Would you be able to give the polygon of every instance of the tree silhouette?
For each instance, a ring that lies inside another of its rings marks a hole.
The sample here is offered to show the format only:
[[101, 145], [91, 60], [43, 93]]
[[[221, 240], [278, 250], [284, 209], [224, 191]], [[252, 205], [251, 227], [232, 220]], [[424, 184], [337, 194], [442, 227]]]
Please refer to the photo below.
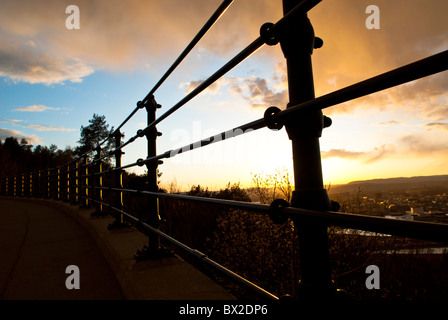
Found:
[[[94, 150], [99, 147], [101, 143], [113, 133], [114, 129], [113, 127], [109, 130], [109, 126], [106, 122], [105, 115], [101, 116], [94, 113], [92, 119], [89, 120], [89, 125], [85, 126], [81, 126], [80, 140], [78, 142], [81, 146], [76, 147], [74, 152], [76, 156], [81, 156], [90, 151]], [[106, 143], [101, 145], [103, 156], [115, 147], [114, 139], [108, 139]], [[92, 160], [94, 158], [95, 154], [90, 154], [88, 159]], [[106, 163], [110, 163], [110, 159], [108, 157], [105, 161]]]

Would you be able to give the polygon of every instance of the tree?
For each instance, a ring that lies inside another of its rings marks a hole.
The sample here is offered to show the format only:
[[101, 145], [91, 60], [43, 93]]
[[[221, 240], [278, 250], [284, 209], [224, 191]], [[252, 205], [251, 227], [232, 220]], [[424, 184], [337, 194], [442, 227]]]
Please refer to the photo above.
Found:
[[238, 201], [251, 202], [251, 200], [248, 194], [242, 189], [241, 188], [239, 183], [236, 183], [232, 184], [229, 182], [226, 187], [225, 189], [221, 189], [220, 191], [216, 193], [215, 197], [221, 199], [234, 200]]
[[[106, 122], [105, 116], [100, 116], [94, 113], [92, 119], [88, 121], [90, 124], [86, 126], [81, 126], [81, 130], [80, 139], [78, 142], [81, 146], [76, 147], [74, 152], [76, 156], [81, 156], [90, 151], [95, 149], [107, 138], [113, 133], [114, 129], [113, 126], [109, 131], [108, 127], [110, 126]], [[112, 150], [115, 146], [115, 139], [108, 139], [105, 145], [101, 145], [102, 150], [104, 155]], [[90, 155], [90, 161], [95, 155]], [[110, 163], [109, 157], [106, 161], [106, 163]]]
[[0, 140], [0, 176], [8, 176], [27, 173], [45, 169], [52, 168], [69, 163], [73, 158], [71, 147], [68, 147], [64, 150], [59, 150], [57, 146], [53, 144], [50, 147], [38, 145], [32, 149], [33, 146], [29, 144], [27, 140], [23, 139], [19, 140], [14, 137], [7, 137], [3, 144]]
[[287, 169], [283, 168], [284, 169], [278, 169], [272, 174], [256, 173], [252, 173], [252, 186], [251, 193], [258, 199], [260, 203], [268, 204], [277, 198], [282, 198], [289, 202], [290, 202], [292, 194], [293, 188], [293, 184], [292, 177]]

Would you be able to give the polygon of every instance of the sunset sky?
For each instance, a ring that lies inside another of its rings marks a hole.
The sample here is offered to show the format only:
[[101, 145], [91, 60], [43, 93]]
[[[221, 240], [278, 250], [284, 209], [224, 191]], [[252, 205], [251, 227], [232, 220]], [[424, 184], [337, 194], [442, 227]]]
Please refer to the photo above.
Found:
[[[221, 0], [166, 0], [162, 1], [114, 0], [0, 0], [0, 140], [12, 136], [26, 139], [33, 145], [56, 145], [61, 149], [77, 146], [81, 125], [87, 125], [94, 113], [104, 115], [111, 126], [117, 127], [135, 107], [137, 101], [142, 100], [220, 4]], [[324, 130], [321, 141], [324, 183], [338, 184], [363, 179], [426, 175], [448, 174], [448, 72], [439, 74], [366, 97], [325, 109], [324, 113], [332, 118], [334, 125]], [[357, 82], [448, 49], [448, 2], [444, 0], [383, 0], [324, 0], [308, 13], [317, 35], [324, 40], [324, 46], [312, 53], [316, 96], [325, 94]], [[264, 47], [157, 126], [164, 135], [157, 140], [159, 154], [260, 118], [267, 107], [276, 106], [282, 109], [287, 105], [286, 66], [280, 47]], [[228, 182], [238, 182], [249, 187], [252, 173], [271, 173], [278, 168], [292, 169], [291, 143], [284, 129], [278, 132], [262, 129], [254, 132], [169, 159], [160, 166], [162, 185], [175, 181], [183, 188], [199, 183], [212, 189], [222, 187]], [[156, 93], [155, 98], [162, 108], [158, 110], [158, 116], [173, 106], [198, 84], [212, 74], [259, 36], [259, 27], [266, 22], [277, 22], [282, 16], [281, 0], [235, 0], [223, 16]], [[146, 158], [146, 142], [143, 137], [124, 149], [123, 164], [132, 163], [139, 158]], [[125, 142], [146, 125], [146, 111], [140, 110], [123, 128]], [[80, 8], [80, 29], [67, 30], [65, 8], [73, 3]], [[366, 29], [366, 6], [376, 4], [380, 10], [380, 30]]]

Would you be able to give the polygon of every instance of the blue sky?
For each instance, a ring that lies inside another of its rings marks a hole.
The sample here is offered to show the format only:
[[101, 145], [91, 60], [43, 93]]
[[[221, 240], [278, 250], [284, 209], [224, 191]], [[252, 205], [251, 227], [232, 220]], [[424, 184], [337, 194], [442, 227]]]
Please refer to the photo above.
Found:
[[[24, 137], [34, 144], [76, 147], [81, 125], [87, 125], [94, 113], [104, 115], [111, 126], [118, 126], [155, 84], [221, 2], [213, 0], [175, 1], [62, 1], [0, 0], [0, 140], [9, 136]], [[448, 77], [447, 72], [325, 110], [333, 120], [333, 126], [324, 130], [321, 145], [325, 183], [337, 184], [354, 180], [385, 177], [447, 174], [446, 163], [448, 152]], [[324, 46], [313, 53], [316, 92], [318, 96], [436, 53], [448, 49], [448, 23], [445, 17], [448, 7], [447, 1], [375, 1], [380, 9], [380, 30], [368, 30], [365, 26], [367, 1], [344, 0], [340, 1], [322, 1], [309, 15], [317, 35], [324, 39]], [[260, 118], [267, 107], [274, 105], [284, 109], [287, 102], [285, 63], [280, 48], [265, 46], [199, 96], [157, 126], [164, 135], [158, 139], [158, 151], [164, 152]], [[230, 181], [250, 185], [251, 172], [271, 173], [277, 168], [292, 168], [290, 143], [284, 130], [279, 132], [263, 129], [234, 139], [166, 160], [160, 169], [163, 173], [162, 183], [166, 184], [175, 179], [184, 188], [198, 183], [218, 189]], [[262, 1], [236, 0], [221, 19], [155, 94], [156, 100], [164, 107], [157, 114], [162, 114], [258, 36], [259, 27], [266, 22], [276, 22], [281, 16], [281, 1]], [[146, 111], [140, 110], [124, 127], [125, 141], [146, 125]], [[124, 164], [146, 157], [146, 146], [143, 138], [125, 149]], [[80, 30], [67, 30], [65, 7], [74, 3], [80, 8]]]

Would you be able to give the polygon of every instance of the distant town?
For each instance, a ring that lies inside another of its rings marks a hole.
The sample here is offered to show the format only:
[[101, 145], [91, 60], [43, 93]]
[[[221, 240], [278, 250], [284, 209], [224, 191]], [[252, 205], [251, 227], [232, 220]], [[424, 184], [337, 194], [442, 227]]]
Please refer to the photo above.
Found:
[[380, 179], [354, 182], [344, 185], [332, 186], [329, 191], [331, 198], [341, 203], [341, 211], [362, 214], [380, 216], [393, 219], [400, 219], [441, 223], [448, 223], [448, 175], [443, 175], [439, 176], [433, 176], [405, 178]]

